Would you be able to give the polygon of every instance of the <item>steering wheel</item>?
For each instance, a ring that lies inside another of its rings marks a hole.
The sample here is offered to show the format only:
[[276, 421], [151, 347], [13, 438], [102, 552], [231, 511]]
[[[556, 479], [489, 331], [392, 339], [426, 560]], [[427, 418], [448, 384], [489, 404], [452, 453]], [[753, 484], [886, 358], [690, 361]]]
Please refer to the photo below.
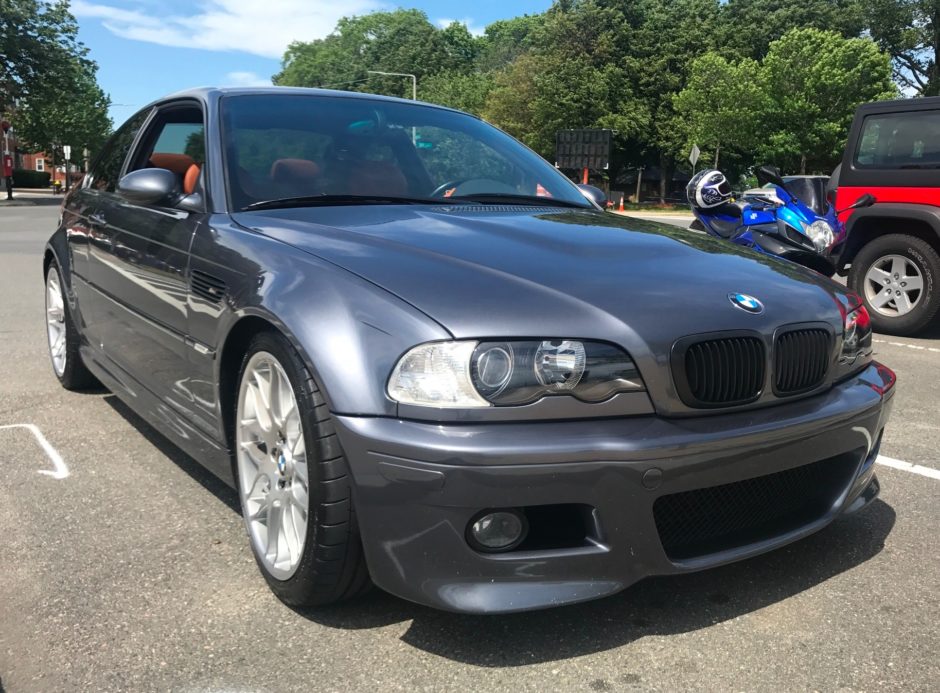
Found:
[[430, 193], [429, 197], [437, 197], [442, 196], [447, 190], [458, 187], [472, 179], [468, 178], [462, 179], [455, 179], [447, 182], [437, 187]]
[[447, 182], [437, 187], [430, 193], [430, 197], [442, 197], [446, 191], [456, 188], [465, 188], [459, 192], [462, 194], [511, 194], [517, 191], [513, 187], [503, 182], [491, 179], [481, 178], [467, 178], [463, 179], [455, 179]]

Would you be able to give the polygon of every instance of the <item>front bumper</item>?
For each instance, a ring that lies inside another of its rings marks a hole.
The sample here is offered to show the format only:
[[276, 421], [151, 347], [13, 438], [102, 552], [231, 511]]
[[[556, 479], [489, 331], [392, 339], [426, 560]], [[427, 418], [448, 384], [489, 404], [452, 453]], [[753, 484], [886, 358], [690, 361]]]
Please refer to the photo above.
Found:
[[[583, 601], [613, 594], [647, 576], [693, 571], [742, 559], [789, 543], [819, 530], [841, 514], [859, 509], [878, 494], [873, 465], [894, 390], [881, 394], [882, 376], [874, 365], [821, 395], [767, 409], [685, 419], [668, 419], [655, 416], [563, 422], [441, 424], [372, 417], [336, 416], [337, 431], [352, 469], [357, 515], [370, 573], [376, 585], [403, 598], [447, 610], [472, 613], [495, 613], [527, 610]], [[835, 459], [845, 470], [822, 511], [784, 529], [696, 555], [668, 556], [654, 514], [654, 502], [659, 498], [770, 475], [820, 461], [823, 466], [836, 464]], [[591, 530], [583, 543], [574, 546], [484, 554], [471, 549], [465, 537], [467, 525], [482, 509], [553, 505], [572, 504], [591, 509]]]

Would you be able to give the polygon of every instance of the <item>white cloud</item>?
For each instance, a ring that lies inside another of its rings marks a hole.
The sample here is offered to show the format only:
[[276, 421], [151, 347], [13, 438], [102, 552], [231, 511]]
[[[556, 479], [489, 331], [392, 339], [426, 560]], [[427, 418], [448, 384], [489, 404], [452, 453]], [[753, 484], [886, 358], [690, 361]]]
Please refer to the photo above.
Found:
[[287, 45], [294, 40], [308, 41], [328, 35], [341, 17], [366, 13], [384, 7], [382, 0], [346, 0], [342, 3], [332, 3], [321, 0], [209, 0], [192, 4], [195, 10], [191, 13], [170, 12], [164, 15], [152, 5], [138, 5], [136, 9], [125, 9], [88, 0], [73, 0], [70, 9], [75, 16], [97, 18], [111, 32], [124, 38], [170, 46], [222, 51], [240, 51], [270, 58], [281, 58]]
[[466, 17], [468, 18], [459, 19], [441, 18], [436, 20], [435, 22], [437, 26], [443, 29], [455, 22], [462, 24], [467, 27], [468, 31], [475, 36], [482, 36], [485, 32], [485, 27], [476, 24], [472, 18]]
[[271, 80], [261, 76], [254, 72], [248, 71], [234, 71], [226, 74], [222, 82], [222, 86], [242, 87], [250, 87], [271, 86]]

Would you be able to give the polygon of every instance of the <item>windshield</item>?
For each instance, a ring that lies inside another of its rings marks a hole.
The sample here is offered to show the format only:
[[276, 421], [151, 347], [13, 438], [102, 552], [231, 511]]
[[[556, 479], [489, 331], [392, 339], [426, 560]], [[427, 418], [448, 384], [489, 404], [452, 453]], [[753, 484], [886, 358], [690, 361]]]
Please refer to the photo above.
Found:
[[578, 189], [541, 157], [497, 129], [469, 115], [423, 105], [361, 98], [295, 94], [253, 94], [224, 97], [221, 107], [228, 187], [233, 208], [240, 209], [274, 200], [320, 197], [352, 204], [355, 197], [394, 199], [468, 200], [513, 202], [531, 203], [534, 198], [586, 207], [590, 206]]

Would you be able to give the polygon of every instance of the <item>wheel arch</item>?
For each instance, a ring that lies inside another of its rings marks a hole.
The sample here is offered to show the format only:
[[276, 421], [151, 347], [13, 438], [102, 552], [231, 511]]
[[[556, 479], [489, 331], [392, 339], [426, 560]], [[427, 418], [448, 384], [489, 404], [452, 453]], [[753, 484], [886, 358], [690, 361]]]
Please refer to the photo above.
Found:
[[239, 375], [242, 362], [254, 337], [263, 332], [275, 332], [284, 336], [291, 344], [298, 354], [329, 406], [329, 396], [308, 355], [299, 342], [285, 325], [272, 316], [252, 312], [241, 315], [230, 327], [218, 351], [217, 387], [220, 410], [226, 440], [231, 447], [234, 439], [234, 419]]
[[904, 204], [877, 204], [872, 207], [855, 212], [849, 222], [845, 247], [839, 257], [838, 266], [841, 273], [852, 262], [862, 248], [873, 239], [890, 234], [903, 234], [920, 238], [940, 252], [940, 209], [924, 205]]

